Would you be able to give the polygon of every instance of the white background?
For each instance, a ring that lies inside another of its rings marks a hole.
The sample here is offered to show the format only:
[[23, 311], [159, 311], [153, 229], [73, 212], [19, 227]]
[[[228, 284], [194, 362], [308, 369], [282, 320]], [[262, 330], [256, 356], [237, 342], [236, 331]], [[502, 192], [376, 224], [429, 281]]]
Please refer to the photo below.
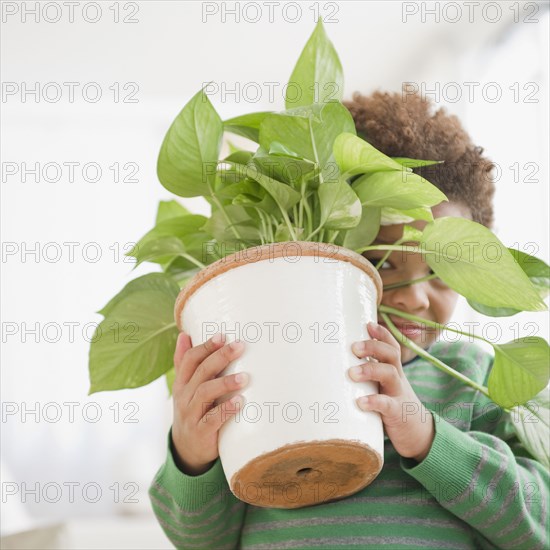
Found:
[[[548, 12], [545, 3], [492, 2], [491, 10], [457, 3], [370, 2], [301, 2], [298, 6], [275, 5], [271, 23], [267, 4], [260, 2], [241, 3], [237, 15], [222, 11], [235, 8], [235, 2], [119, 2], [119, 19], [132, 16], [136, 23], [114, 23], [114, 2], [99, 2], [103, 13], [95, 24], [83, 20], [97, 16], [93, 8], [76, 7], [72, 24], [67, 7], [53, 2], [63, 12], [58, 23], [55, 5], [39, 16], [22, 15], [24, 8], [34, 9], [35, 2], [3, 4], [1, 68], [4, 91], [10, 82], [19, 87], [15, 95], [2, 95], [2, 380], [3, 411], [19, 411], [1, 419], [3, 480], [41, 489], [48, 483], [77, 482], [73, 503], [65, 491], [58, 502], [48, 502], [42, 494], [3, 496], [3, 535], [42, 521], [73, 521], [74, 548], [92, 517], [99, 523], [91, 530], [100, 538], [89, 547], [118, 543], [99, 534], [118, 531], [121, 547], [158, 547], [166, 542], [152, 519], [146, 487], [164, 458], [172, 408], [162, 378], [142, 389], [88, 395], [88, 324], [102, 320], [96, 312], [131, 279], [156, 269], [153, 265], [135, 269], [123, 260], [127, 247], [153, 226], [158, 201], [172, 198], [156, 179], [156, 157], [166, 130], [183, 105], [208, 81], [221, 88], [247, 90], [247, 97], [211, 92], [210, 98], [223, 119], [254, 111], [284, 109], [282, 90], [313, 27], [316, 12], [324, 16], [326, 29], [341, 58], [345, 76], [345, 99], [355, 90], [366, 94], [377, 89], [400, 92], [402, 82], [413, 82], [462, 120], [473, 138], [502, 169], [497, 187], [495, 232], [507, 246], [517, 246], [548, 261]], [[58, 183], [6, 175], [8, 164], [79, 162], [74, 182], [69, 182], [67, 170]], [[548, 339], [548, 317], [544, 314], [523, 314], [499, 321], [502, 341], [533, 332]], [[20, 92], [24, 82], [28, 88], [56, 82], [64, 92], [57, 102]], [[137, 163], [136, 183], [113, 182], [112, 164]], [[84, 181], [79, 168], [92, 161], [101, 165], [103, 177], [95, 184]], [[81, 493], [86, 482], [102, 487], [102, 497], [95, 503], [86, 502]], [[103, 95], [95, 104], [82, 98], [85, 83], [98, 83]], [[491, 322], [460, 304], [456, 314], [457, 321]], [[147, 527], [150, 539], [141, 531], [132, 536], [122, 529], [134, 517]], [[210, 214], [203, 199], [185, 199], [181, 201], [196, 213]], [[115, 503], [113, 484], [119, 483], [121, 501], [137, 486], [136, 503]], [[49, 423], [43, 414], [55, 417], [56, 409], [47, 403], [57, 403], [63, 412], [58, 420]], [[76, 82], [74, 102], [69, 101], [67, 82]], [[270, 101], [266, 82], [276, 82], [274, 101]], [[135, 104], [120, 100], [136, 88]], [[491, 339], [498, 333], [494, 324], [484, 329]], [[470, 99], [465, 83], [478, 83]], [[121, 88], [119, 102], [114, 102], [114, 84]], [[66, 402], [76, 403], [73, 422]], [[519, 179], [514, 181], [513, 163], [518, 163]], [[501, 89], [502, 97], [493, 103], [495, 89]], [[38, 416], [21, 412], [38, 407]], [[122, 422], [132, 412], [136, 423]], [[253, 101], [258, 88], [263, 92], [258, 101]], [[75, 243], [73, 259], [67, 243]], [[90, 422], [97, 409], [102, 418]]]

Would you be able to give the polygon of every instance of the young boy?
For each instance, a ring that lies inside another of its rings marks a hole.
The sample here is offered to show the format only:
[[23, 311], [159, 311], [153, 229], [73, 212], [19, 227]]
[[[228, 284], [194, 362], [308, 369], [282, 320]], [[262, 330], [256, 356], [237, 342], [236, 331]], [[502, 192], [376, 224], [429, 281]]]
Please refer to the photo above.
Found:
[[[377, 479], [358, 493], [334, 502], [290, 510], [258, 507], [242, 502], [229, 491], [217, 452], [218, 429], [239, 410], [237, 404], [222, 403], [205, 417], [203, 405], [247, 385], [246, 375], [240, 380], [237, 375], [215, 378], [232, 361], [239, 357], [245, 346], [224, 345], [222, 334], [194, 348], [187, 334], [180, 334], [175, 352], [174, 419], [168, 439], [168, 456], [149, 489], [154, 511], [167, 536], [177, 548], [244, 548], [267, 549], [292, 548], [518, 548], [543, 549], [550, 547], [548, 528], [549, 472], [526, 452], [513, 433], [510, 416], [477, 391], [442, 372], [398, 343], [383, 323], [367, 327], [371, 338], [352, 347], [357, 357], [377, 359], [348, 370], [350, 379], [379, 381], [380, 392], [359, 407], [380, 412], [385, 428], [384, 466]], [[492, 165], [472, 143], [456, 118], [440, 110], [433, 114], [430, 105], [418, 97], [375, 93], [366, 98], [356, 93], [346, 105], [354, 117], [358, 133], [386, 155], [446, 161], [417, 171], [444, 192], [450, 200], [432, 209], [434, 216], [461, 216], [491, 227], [493, 219], [491, 200], [495, 189], [490, 177]], [[392, 316], [394, 323], [409, 338], [441, 360], [479, 383], [486, 385], [493, 357], [474, 344], [439, 342], [437, 332]], [[385, 291], [381, 303], [444, 325], [450, 320], [458, 295], [437, 278]], [[392, 253], [379, 271], [385, 285], [426, 276], [430, 270], [420, 255]], [[393, 243], [402, 236], [403, 224], [382, 226], [376, 241]], [[382, 251], [364, 254], [375, 263], [383, 256]], [[418, 221], [410, 224], [422, 230], [426, 222]]]

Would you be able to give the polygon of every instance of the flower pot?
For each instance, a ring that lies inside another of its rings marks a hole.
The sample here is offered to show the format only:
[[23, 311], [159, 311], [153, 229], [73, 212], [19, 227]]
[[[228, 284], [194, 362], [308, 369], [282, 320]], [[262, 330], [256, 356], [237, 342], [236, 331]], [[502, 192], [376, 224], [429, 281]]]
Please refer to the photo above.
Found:
[[377, 271], [365, 257], [333, 244], [297, 241], [271, 244], [250, 248], [225, 257], [197, 273], [180, 293], [176, 302], [175, 314], [178, 327], [190, 335], [194, 346], [204, 342], [216, 332], [224, 332], [228, 341], [243, 339], [245, 348], [238, 360], [232, 362], [221, 375], [243, 371], [249, 374], [249, 383], [243, 390], [223, 396], [222, 402], [239, 392], [245, 397], [241, 411], [222, 426], [219, 436], [220, 459], [231, 490], [241, 500], [261, 507], [296, 508], [336, 500], [357, 492], [372, 482], [383, 467], [383, 426], [379, 413], [362, 411], [355, 402], [358, 397], [378, 392], [378, 382], [353, 382], [346, 371], [350, 366], [364, 363], [350, 351], [353, 341], [368, 339], [366, 324], [377, 319], [376, 311], [382, 295], [382, 283]]

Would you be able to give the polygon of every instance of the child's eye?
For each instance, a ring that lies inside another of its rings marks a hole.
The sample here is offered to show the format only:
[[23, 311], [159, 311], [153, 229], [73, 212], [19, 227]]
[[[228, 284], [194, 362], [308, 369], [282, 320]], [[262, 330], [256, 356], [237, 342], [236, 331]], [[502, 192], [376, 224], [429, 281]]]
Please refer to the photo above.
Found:
[[[375, 266], [379, 263], [382, 258], [381, 256], [376, 258], [374, 257], [370, 257], [364, 256], [368, 260]], [[379, 270], [391, 269], [392, 267], [391, 263], [387, 260], [380, 266]]]

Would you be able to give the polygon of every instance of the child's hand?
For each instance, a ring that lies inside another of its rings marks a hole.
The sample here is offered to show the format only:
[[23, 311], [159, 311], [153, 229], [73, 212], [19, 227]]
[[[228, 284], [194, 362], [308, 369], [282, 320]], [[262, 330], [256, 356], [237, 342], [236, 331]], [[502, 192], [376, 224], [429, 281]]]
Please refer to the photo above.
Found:
[[[376, 339], [354, 343], [352, 350], [358, 358], [373, 357], [379, 362], [368, 362], [348, 369], [353, 381], [379, 381], [381, 392], [377, 395], [370, 395], [366, 404], [362, 404], [363, 398], [357, 399], [360, 409], [380, 412], [386, 432], [400, 456], [413, 458], [419, 462], [425, 458], [431, 446], [435, 434], [432, 415], [419, 400], [403, 372], [400, 345], [387, 328], [369, 322], [368, 330], [371, 337]], [[363, 346], [356, 347], [356, 343]]]
[[217, 334], [203, 344], [193, 347], [189, 336], [184, 333], [179, 333], [174, 357], [175, 377], [173, 385], [174, 417], [172, 428], [172, 439], [178, 465], [187, 475], [198, 475], [207, 471], [218, 456], [218, 432], [223, 423], [236, 414], [243, 397], [235, 396], [241, 400], [233, 403], [226, 401], [213, 406], [215, 400], [235, 390], [241, 389], [248, 383], [248, 377], [244, 372], [216, 378], [231, 362], [240, 356], [244, 348], [244, 344], [240, 342], [240, 347], [232, 348], [235, 343], [224, 345], [225, 336]]

